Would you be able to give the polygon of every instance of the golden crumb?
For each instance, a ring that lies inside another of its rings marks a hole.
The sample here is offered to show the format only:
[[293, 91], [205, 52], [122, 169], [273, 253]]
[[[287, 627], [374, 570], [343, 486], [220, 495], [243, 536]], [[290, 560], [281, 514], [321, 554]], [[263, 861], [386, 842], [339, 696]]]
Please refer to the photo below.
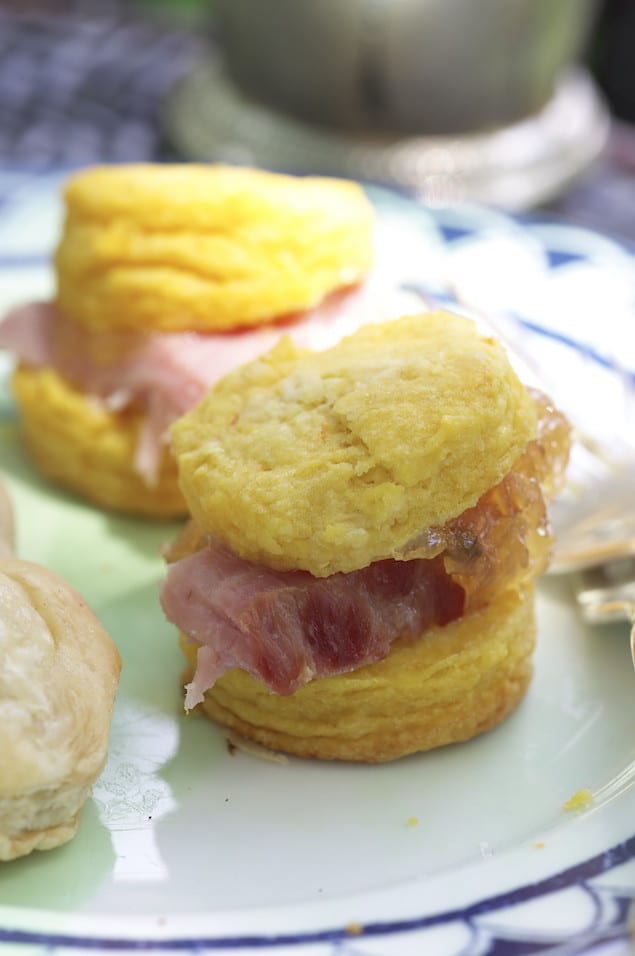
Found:
[[363, 924], [359, 922], [349, 922], [344, 928], [347, 935], [355, 936], [363, 934]]
[[546, 845], [544, 841], [537, 841], [533, 843], [533, 847], [536, 849], [544, 849]]
[[410, 816], [407, 820], [407, 825], [410, 829], [419, 825], [419, 820], [418, 818], [414, 816]]
[[566, 811], [582, 810], [587, 808], [592, 802], [592, 792], [587, 788], [581, 788], [563, 804], [563, 809]]

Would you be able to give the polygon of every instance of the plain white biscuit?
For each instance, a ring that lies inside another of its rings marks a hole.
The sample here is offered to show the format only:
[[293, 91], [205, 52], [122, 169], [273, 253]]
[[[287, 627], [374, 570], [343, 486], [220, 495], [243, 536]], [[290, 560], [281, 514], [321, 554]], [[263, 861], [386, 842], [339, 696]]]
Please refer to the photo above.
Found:
[[80, 810], [106, 759], [112, 712], [121, 663], [114, 643], [84, 601], [72, 588], [47, 568], [11, 557], [1, 557], [0, 562], [0, 790], [0, 860], [9, 860], [37, 849], [48, 849], [70, 840], [78, 827]]

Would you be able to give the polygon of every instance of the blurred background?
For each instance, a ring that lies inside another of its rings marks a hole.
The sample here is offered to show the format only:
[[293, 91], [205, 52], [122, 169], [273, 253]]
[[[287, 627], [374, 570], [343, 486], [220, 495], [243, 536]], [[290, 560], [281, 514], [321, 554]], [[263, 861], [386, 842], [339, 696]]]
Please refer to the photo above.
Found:
[[474, 199], [514, 211], [545, 210], [635, 242], [635, 1], [627, 0], [139, 0], [0, 0], [0, 168], [46, 170], [102, 162], [198, 160], [248, 163], [296, 172], [327, 173], [389, 183], [407, 189], [432, 206]]

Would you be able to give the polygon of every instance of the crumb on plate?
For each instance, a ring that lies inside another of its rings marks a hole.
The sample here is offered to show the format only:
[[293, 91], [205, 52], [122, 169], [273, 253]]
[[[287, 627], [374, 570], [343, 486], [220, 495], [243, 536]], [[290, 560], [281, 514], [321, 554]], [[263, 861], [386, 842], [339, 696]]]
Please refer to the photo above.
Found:
[[563, 809], [566, 811], [582, 810], [587, 808], [592, 802], [592, 792], [587, 788], [581, 788], [563, 804]]

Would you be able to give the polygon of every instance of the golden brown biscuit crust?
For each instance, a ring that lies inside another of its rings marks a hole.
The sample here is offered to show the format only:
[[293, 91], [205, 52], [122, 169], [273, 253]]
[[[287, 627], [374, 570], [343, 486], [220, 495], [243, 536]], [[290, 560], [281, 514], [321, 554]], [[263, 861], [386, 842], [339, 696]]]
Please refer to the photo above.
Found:
[[[471, 321], [447, 312], [436, 312], [366, 327], [323, 353], [299, 351], [289, 340], [282, 340], [266, 356], [226, 376], [196, 407], [173, 426], [172, 435], [183, 492], [195, 521], [243, 558], [281, 570], [304, 569], [319, 577], [360, 568], [385, 557], [417, 557], [422, 533], [461, 514], [506, 474], [536, 432], [536, 405], [511, 368], [501, 345], [480, 335]], [[427, 537], [423, 556], [429, 556]]]
[[221, 330], [256, 324], [315, 306], [331, 291], [359, 282], [371, 267], [373, 210], [361, 188], [354, 183], [334, 179], [288, 176], [252, 169], [219, 166], [141, 164], [91, 168], [70, 178], [65, 193], [67, 212], [63, 235], [56, 254], [58, 306], [75, 321], [92, 330], [134, 329], [138, 331]]
[[0, 728], [0, 860], [9, 860], [35, 849], [49, 849], [71, 839], [78, 825], [79, 812], [106, 760], [112, 710], [121, 664], [116, 647], [100, 623], [78, 594], [48, 569], [16, 558], [0, 557], [0, 603], [2, 607], [2, 626], [0, 630]]
[[[348, 674], [312, 681], [290, 696], [276, 696], [244, 671], [230, 670], [206, 694], [200, 710], [218, 723], [270, 749], [311, 758], [380, 763], [468, 739], [499, 724], [513, 712], [523, 698], [532, 676], [531, 658], [535, 641], [534, 588], [518, 591], [508, 591], [497, 597], [490, 605], [444, 627], [431, 629], [415, 642], [395, 641], [387, 658]], [[183, 683], [191, 680], [197, 647], [182, 638], [181, 645], [189, 665]]]
[[168, 447], [164, 450], [156, 485], [148, 487], [133, 467], [138, 432], [143, 420], [140, 412], [112, 412], [98, 405], [83, 393], [75, 389], [53, 370], [20, 365], [14, 373], [12, 383], [16, 400], [21, 412], [22, 429], [28, 451], [44, 476], [101, 507], [142, 517], [169, 518], [184, 515], [187, 510], [178, 485], [176, 464]]

